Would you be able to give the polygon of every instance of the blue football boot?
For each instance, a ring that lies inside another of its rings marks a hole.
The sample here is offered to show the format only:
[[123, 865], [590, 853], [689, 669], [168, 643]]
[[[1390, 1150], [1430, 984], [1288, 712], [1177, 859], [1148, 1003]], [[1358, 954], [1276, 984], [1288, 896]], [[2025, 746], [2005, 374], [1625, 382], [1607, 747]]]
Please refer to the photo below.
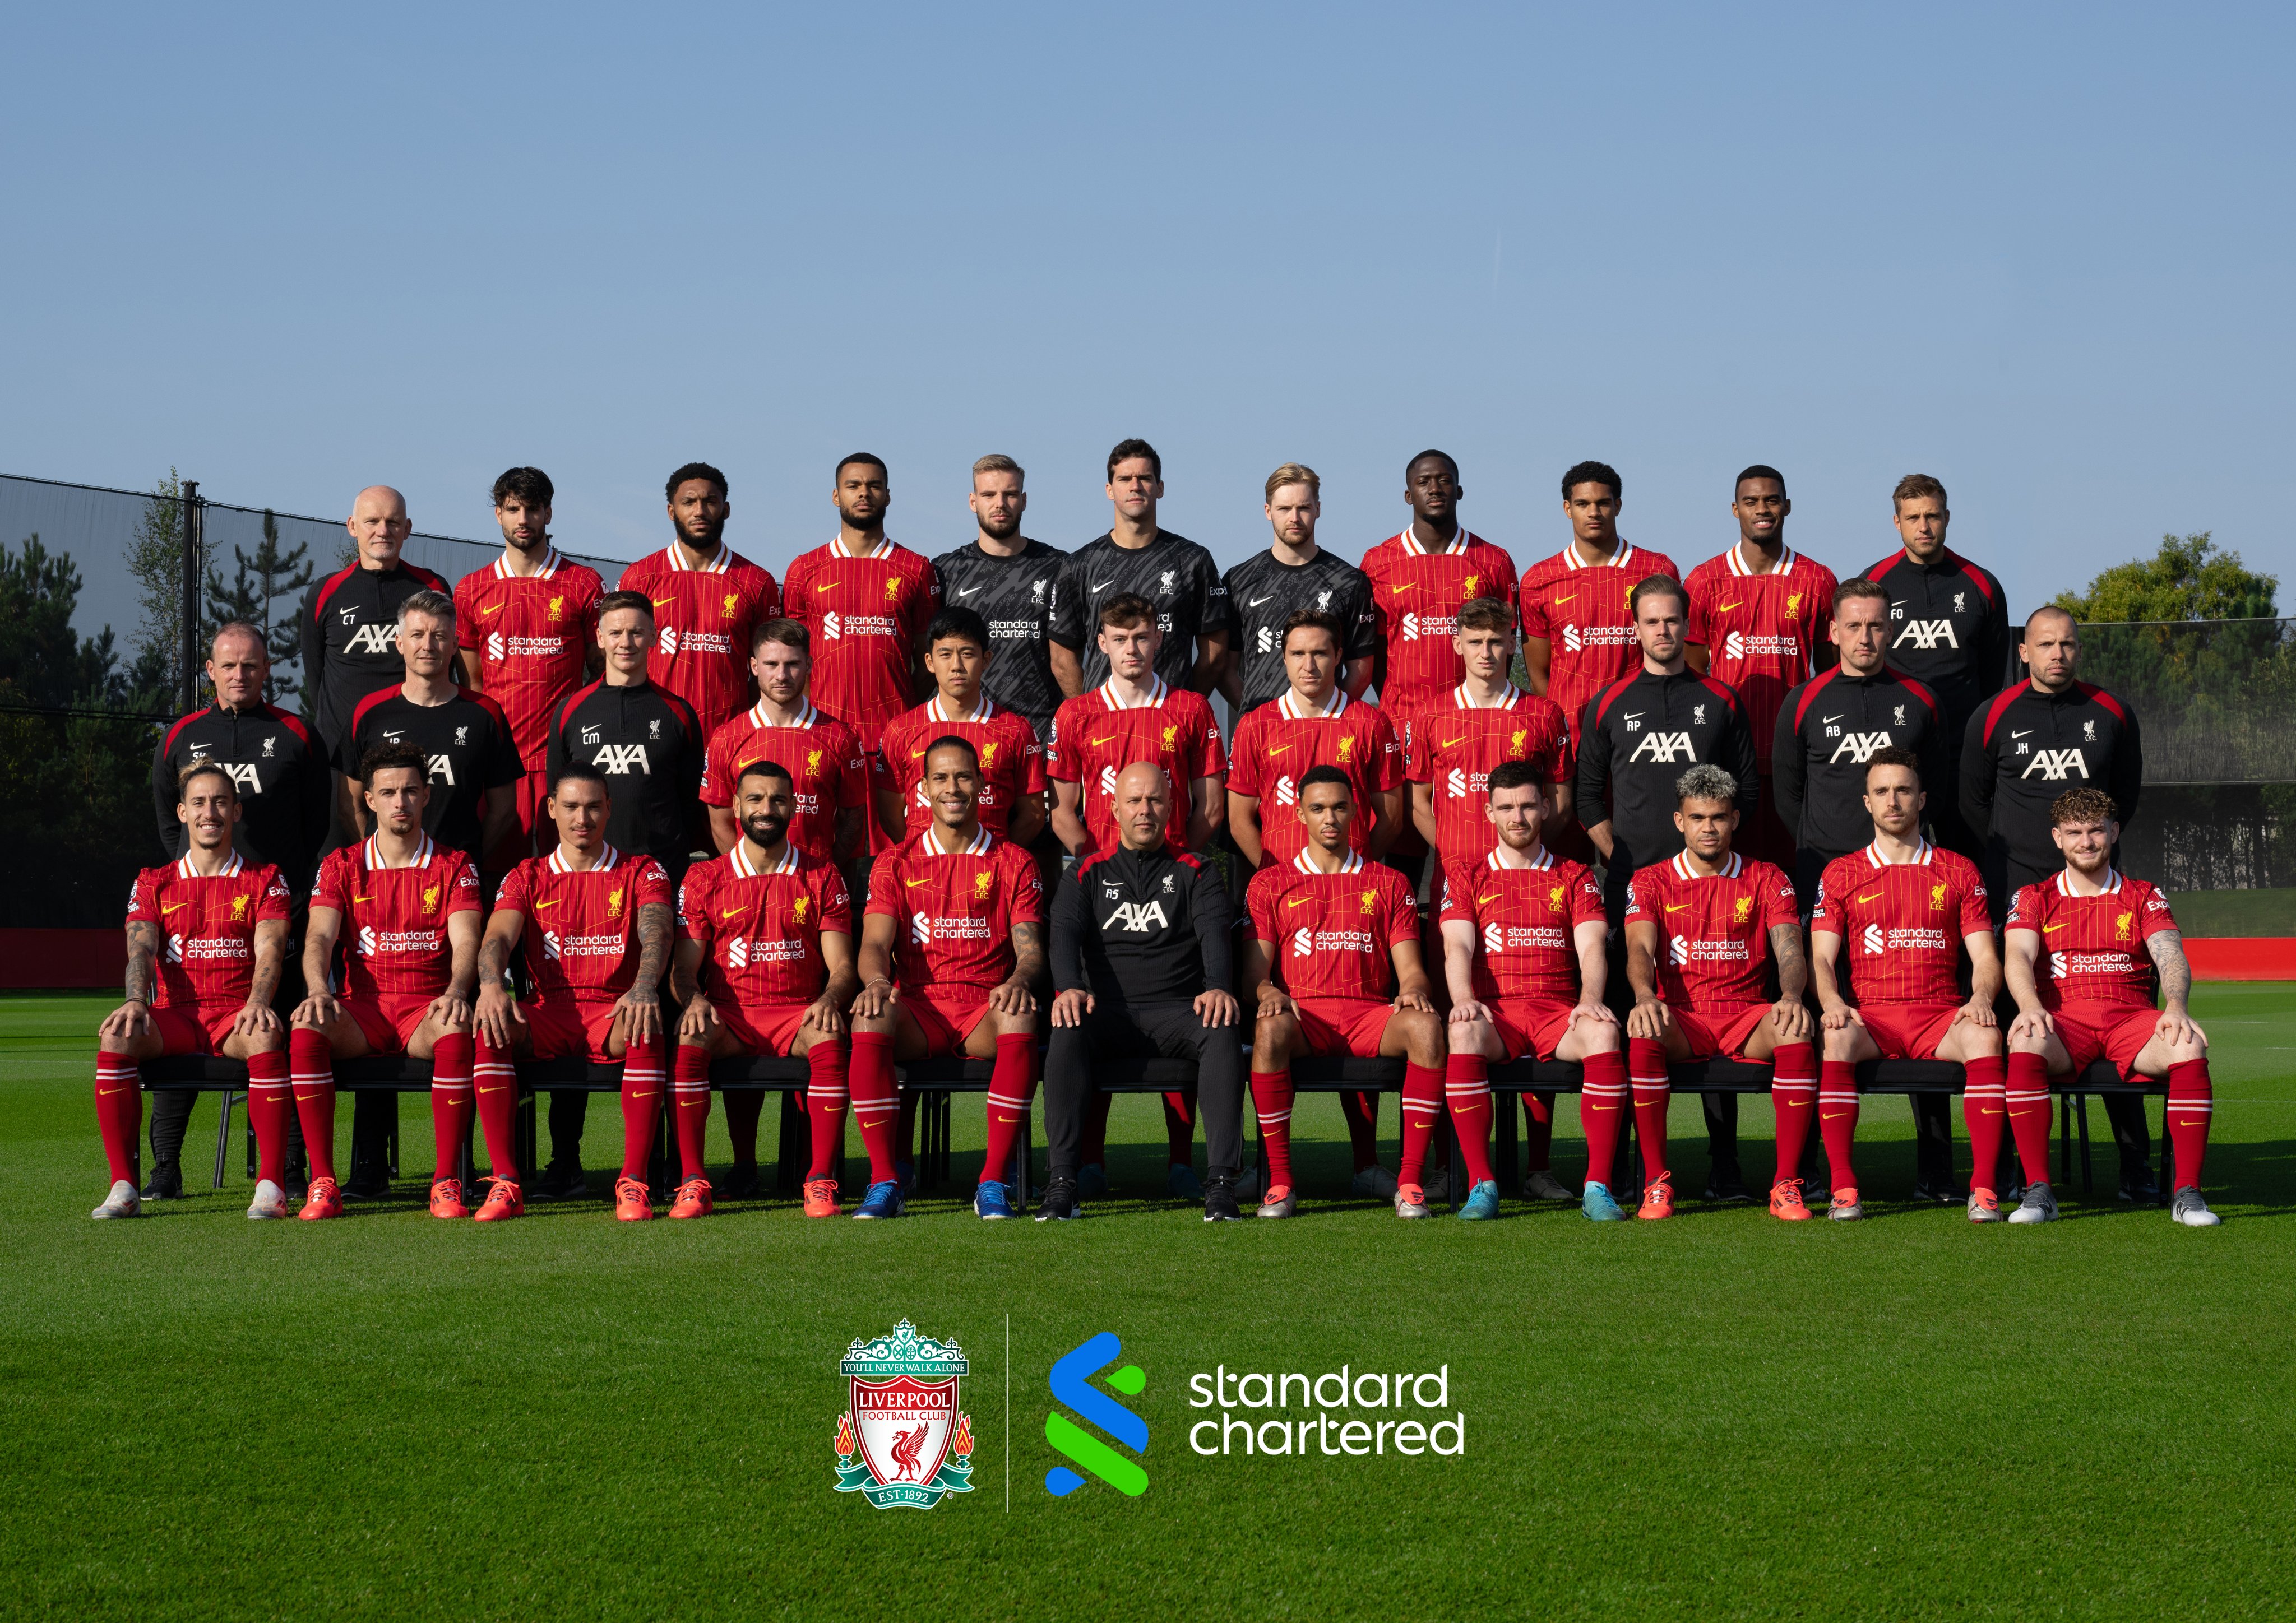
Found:
[[1582, 1196], [1582, 1213], [1587, 1219], [1601, 1222], [1623, 1221], [1627, 1217], [1604, 1184], [1589, 1181], [1585, 1184]]
[[1014, 1217], [1006, 1186], [1001, 1182], [993, 1179], [977, 1184], [975, 1193], [974, 1207], [976, 1217], [983, 1220], [1001, 1220]]
[[903, 1215], [904, 1205], [900, 1185], [896, 1179], [871, 1183], [853, 1216], [857, 1219], [894, 1218]]
[[1468, 1197], [1456, 1214], [1460, 1220], [1487, 1220], [1498, 1217], [1500, 1202], [1498, 1188], [1495, 1180], [1486, 1179], [1474, 1184]]

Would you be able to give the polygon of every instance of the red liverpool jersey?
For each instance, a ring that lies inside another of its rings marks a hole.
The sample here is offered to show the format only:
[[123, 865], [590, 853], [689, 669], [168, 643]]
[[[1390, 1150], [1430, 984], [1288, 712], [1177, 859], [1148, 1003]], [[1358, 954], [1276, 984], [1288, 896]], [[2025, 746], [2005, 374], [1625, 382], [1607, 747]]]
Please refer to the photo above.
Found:
[[1304, 849], [1287, 863], [1260, 869], [1247, 887], [1247, 907], [1253, 929], [1283, 990], [1295, 997], [1332, 997], [1387, 1001], [1397, 994], [1392, 947], [1420, 939], [1415, 900], [1408, 882], [1392, 866], [1369, 863], [1352, 851], [1338, 873], [1324, 873]]
[[310, 905], [335, 910], [342, 921], [338, 939], [345, 959], [345, 990], [365, 999], [384, 995], [436, 997], [446, 990], [451, 979], [452, 957], [446, 922], [454, 914], [483, 912], [479, 875], [466, 853], [438, 846], [426, 835], [414, 860], [401, 867], [386, 866], [374, 838], [330, 852], [321, 864]]
[[640, 907], [656, 903], [669, 907], [675, 901], [665, 869], [652, 857], [625, 856], [608, 844], [590, 869], [577, 872], [567, 867], [562, 849], [519, 862], [504, 879], [496, 899], [496, 908], [526, 915], [521, 944], [535, 1001], [593, 1004], [614, 1003], [634, 985], [640, 952], [636, 922]]
[[657, 638], [647, 664], [651, 680], [685, 701], [695, 712], [705, 737], [750, 702], [752, 688], [749, 668], [751, 633], [758, 623], [782, 614], [782, 595], [772, 575], [721, 543], [713, 559], [697, 569], [677, 542], [630, 565], [620, 577], [619, 589], [645, 592], [653, 603]]
[[1043, 752], [1031, 725], [1017, 713], [998, 708], [984, 694], [980, 695], [972, 712], [958, 720], [945, 720], [939, 694], [897, 717], [882, 729], [881, 748], [871, 765], [875, 787], [903, 795], [906, 839], [921, 835], [934, 819], [922, 783], [923, 758], [931, 742], [941, 736], [959, 736], [973, 745], [980, 758], [980, 785], [977, 816], [981, 826], [1001, 840], [1005, 837], [1013, 812], [1024, 796], [1042, 797], [1046, 783]]
[[1436, 702], [1464, 678], [1464, 665], [1453, 644], [1459, 608], [1476, 596], [1489, 597], [1512, 605], [1516, 592], [1516, 570], [1507, 552], [1462, 528], [1448, 546], [1431, 553], [1407, 528], [1366, 552], [1360, 566], [1373, 582], [1375, 625], [1386, 654], [1379, 702], [1400, 725], [1423, 705]]
[[1496, 849], [1477, 861], [1447, 866], [1440, 922], [1469, 923], [1478, 937], [1473, 974], [1476, 996], [1484, 1002], [1577, 1003], [1581, 986], [1575, 931], [1587, 922], [1608, 925], [1601, 892], [1585, 865], [1557, 857], [1542, 848], [1538, 861], [1523, 866], [1505, 865]]
[[170, 865], [142, 870], [133, 888], [126, 921], [151, 922], [160, 930], [164, 944], [155, 964], [157, 987], [154, 1007], [243, 1004], [252, 984], [256, 927], [263, 921], [289, 918], [289, 892], [275, 865], [252, 865], [234, 850], [220, 872], [211, 876], [195, 873], [189, 855]]
[[821, 708], [847, 723], [872, 745], [883, 725], [911, 707], [916, 643], [941, 607], [941, 588], [928, 560], [885, 539], [866, 554], [855, 558], [835, 541], [800, 555], [790, 564], [784, 594], [785, 613], [807, 625], [812, 638], [811, 697]]
[[1187, 850], [1191, 785], [1197, 779], [1225, 776], [1229, 761], [1208, 700], [1191, 690], [1174, 690], [1156, 677], [1152, 695], [1144, 704], [1126, 705], [1109, 684], [1062, 702], [1054, 717], [1053, 739], [1045, 752], [1047, 776], [1079, 784], [1079, 806], [1096, 852], [1111, 852], [1120, 843], [1114, 807], [1117, 777], [1126, 766], [1143, 761], [1161, 765], [1170, 781], [1171, 804], [1165, 837], [1175, 850]]
[[1497, 835], [1488, 814], [1489, 774], [1502, 761], [1519, 760], [1536, 764], [1552, 783], [1570, 783], [1574, 768], [1572, 741], [1565, 717], [1555, 703], [1510, 686], [1504, 700], [1488, 708], [1470, 705], [1462, 685], [1440, 703], [1422, 709], [1406, 726], [1403, 775], [1411, 783], [1430, 784], [1437, 822], [1439, 854], [1445, 867], [1466, 863], [1496, 848]]
[[1231, 791], [1258, 799], [1266, 865], [1283, 865], [1306, 848], [1308, 835], [1298, 815], [1298, 781], [1312, 766], [1333, 765], [1349, 774], [1357, 807], [1350, 826], [1350, 849], [1365, 851], [1376, 821], [1373, 793], [1397, 789], [1403, 782], [1399, 744], [1388, 716], [1380, 707], [1333, 692], [1331, 709], [1322, 716], [1302, 715], [1292, 693], [1248, 713], [1236, 728], [1228, 783]]
[[1624, 922], [1653, 923], [1659, 928], [1659, 980], [1662, 1001], [1695, 1011], [1704, 1007], [1742, 1005], [1765, 1000], [1764, 970], [1768, 959], [1768, 931], [1775, 926], [1799, 927], [1799, 913], [1792, 883], [1775, 865], [1733, 852], [1727, 869], [1711, 877], [1694, 873], [1685, 853], [1637, 872], [1629, 884]]
[[588, 652], [594, 644], [603, 582], [594, 570], [566, 561], [553, 547], [536, 574], [521, 577], [512, 572], [504, 560], [463, 577], [455, 589], [458, 644], [476, 665], [483, 691], [500, 704], [508, 717], [514, 742], [529, 773], [545, 769], [550, 717], [558, 704], [581, 684]]
[[1975, 865], [1956, 853], [1935, 849], [1924, 841], [1915, 858], [1895, 865], [1884, 860], [1874, 845], [1834, 860], [1824, 872], [1809, 929], [1843, 938], [1845, 946], [1836, 963], [1848, 985], [1845, 994], [1853, 1004], [1957, 1004], [1965, 999], [1956, 980], [1966, 936], [1991, 931], [1986, 892]]
[[1832, 570], [1786, 547], [1776, 569], [1767, 574], [1751, 574], [1739, 545], [1696, 567], [1685, 582], [1690, 602], [1686, 640], [1709, 649], [1710, 674], [1734, 688], [1746, 710], [1759, 766], [1765, 774], [1769, 769], [1776, 716], [1788, 691], [1814, 675], [1814, 652], [1829, 642], [1832, 626], [1832, 598], [1838, 583]]
[[1678, 578], [1677, 568], [1667, 554], [1622, 543], [1610, 565], [1588, 565], [1579, 557], [1575, 543], [1553, 558], [1537, 563], [1523, 576], [1519, 610], [1523, 636], [1546, 639], [1549, 644], [1549, 671], [1546, 695], [1564, 711], [1576, 744], [1582, 714], [1587, 701], [1615, 681], [1639, 668], [1640, 654], [1630, 605], [1633, 588], [1653, 575]]
[[809, 855], [826, 860], [832, 858], [836, 820], [841, 809], [868, 806], [867, 775], [862, 744], [851, 728], [808, 703], [796, 722], [785, 727], [768, 720], [761, 703], [725, 722], [709, 735], [699, 797], [705, 806], [731, 808], [742, 769], [758, 761], [773, 761], [791, 772], [797, 807], [786, 838]]
[[2063, 873], [2018, 890], [2007, 916], [2005, 933], [2022, 930], [2041, 936], [2038, 988], [2045, 1007], [2054, 1010], [2068, 1004], [2150, 1008], [2154, 1003], [2155, 970], [2144, 944], [2154, 935], [2177, 929], [2167, 900], [2151, 883], [2108, 870], [2103, 889], [2095, 896], [2074, 896]]
[[1010, 977], [1016, 962], [1011, 934], [1015, 924], [1044, 922], [1043, 881], [1034, 858], [1027, 849], [980, 830], [968, 846], [953, 854], [941, 850], [937, 832], [931, 829], [882, 853], [873, 866], [865, 914], [905, 922], [896, 944], [897, 975], [905, 994], [926, 988], [965, 987], [985, 993]]
[[753, 865], [746, 839], [723, 856], [692, 867], [685, 876], [679, 898], [679, 936], [701, 946], [708, 968], [705, 988], [714, 1004], [742, 1007], [809, 1004], [819, 996], [827, 979], [820, 942], [824, 931], [852, 936], [852, 913], [847, 887], [836, 866], [789, 843], [779, 864], [766, 869]]

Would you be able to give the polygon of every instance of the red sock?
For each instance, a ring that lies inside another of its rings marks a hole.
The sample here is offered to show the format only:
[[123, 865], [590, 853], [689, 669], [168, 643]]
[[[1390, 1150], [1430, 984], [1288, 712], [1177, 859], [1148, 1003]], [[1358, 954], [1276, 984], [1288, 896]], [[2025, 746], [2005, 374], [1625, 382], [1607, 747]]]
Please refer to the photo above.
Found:
[[258, 1178], [283, 1185], [288, 1127], [295, 1110], [288, 1053], [283, 1050], [250, 1054], [246, 1061], [250, 1076], [248, 1096], [249, 1119], [258, 1139]]
[[[1965, 1062], [1964, 1118], [1972, 1155], [1972, 1191], [1990, 1190], [1998, 1163], [2005, 1129], [2005, 1091], [2004, 1062], [1998, 1057]], [[2039, 1056], [2011, 1055], [2009, 1060], [2030, 1059], [2038, 1066], [2043, 1063]]]
[[1647, 1182], [1654, 1182], [1667, 1173], [1666, 1154], [1667, 1117], [1670, 1096], [1670, 1082], [1664, 1044], [1652, 1039], [1629, 1038], [1628, 1047], [1628, 1066], [1634, 1102], [1636, 1128]]
[[1398, 1183], [1415, 1185], [1423, 1184], [1427, 1154], [1446, 1097], [1446, 1073], [1407, 1062], [1401, 1098], [1402, 1148]]
[[1250, 1072], [1250, 1086], [1260, 1137], [1267, 1162], [1267, 1192], [1290, 1188], [1292, 1178], [1289, 1138], [1294, 1094], [1291, 1072], [1287, 1070], [1276, 1072]]
[[816, 1041], [808, 1052], [809, 1079], [806, 1094], [806, 1107], [811, 1129], [809, 1178], [832, 1177], [843, 1143], [848, 1107], [848, 1061], [845, 1047], [834, 1041]]
[[624, 1154], [620, 1177], [646, 1182], [665, 1081], [662, 1046], [658, 1037], [642, 1044], [631, 1043], [626, 1051], [620, 1098], [625, 1135]]
[[[758, 1136], [766, 1095], [760, 1092], [735, 1090], [724, 1093], [722, 1098], [726, 1127], [732, 1145], [732, 1160], [738, 1166], [754, 1166], [757, 1160]], [[841, 1126], [843, 1103], [841, 1086], [840, 1091], [840, 1120]], [[808, 1053], [819, 1053], [820, 1045]]]
[[513, 1058], [510, 1051], [495, 1048], [481, 1034], [475, 1038], [473, 1075], [477, 1113], [487, 1149], [492, 1176], [496, 1180], [516, 1184], [521, 1178], [516, 1153], [516, 1119], [520, 1094]]
[[335, 1177], [332, 1155], [334, 1132], [335, 1091], [331, 1044], [324, 1032], [299, 1027], [291, 1029], [289, 1045], [290, 1078], [313, 1179]]
[[2199, 1187], [2212, 1111], [2212, 1085], [2207, 1059], [2171, 1063], [2168, 1074], [2168, 1099], [2164, 1122], [2174, 1147], [2173, 1189]]
[[1776, 1156], [1774, 1184], [1798, 1178], [1800, 1162], [1820, 1089], [1812, 1070], [1816, 1055], [1811, 1044], [1781, 1045], [1773, 1053], [1774, 1082], [1772, 1091], [1775, 1125], [1775, 1137]]
[[676, 1051], [674, 1062], [673, 1096], [675, 1130], [680, 1158], [682, 1180], [706, 1178], [706, 1136], [710, 1102], [709, 1082], [709, 1056], [706, 1048], [682, 1044]]
[[1624, 1055], [1618, 1050], [1589, 1054], [1583, 1062], [1584, 1078], [1581, 1098], [1581, 1119], [1587, 1152], [1587, 1182], [1609, 1187], [1630, 1092]]
[[893, 1076], [890, 1035], [856, 1031], [853, 1035], [849, 1080], [851, 1108], [871, 1160], [871, 1183], [889, 1182], [896, 1177], [893, 1132], [899, 1104]]
[[1551, 1170], [1554, 1094], [1546, 1092], [1523, 1094], [1525, 1132], [1523, 1143], [1525, 1173]]
[[472, 1082], [475, 1046], [472, 1036], [450, 1033], [439, 1037], [434, 1049], [431, 1096], [434, 1127], [434, 1182], [457, 1177], [463, 1147], [471, 1125], [474, 1102]]
[[1374, 1092], [1349, 1090], [1339, 1094], [1342, 1113], [1349, 1133], [1355, 1170], [1360, 1172], [1377, 1164], [1377, 1113], [1380, 1095]]
[[1827, 1060], [1823, 1062], [1817, 1096], [1822, 1136], [1829, 1163], [1832, 1184], [1835, 1191], [1854, 1190], [1857, 1183], [1853, 1162], [1853, 1143], [1860, 1109], [1853, 1062]]
[[1492, 1178], [1488, 1144], [1492, 1128], [1493, 1105], [1488, 1074], [1488, 1062], [1480, 1055], [1454, 1053], [1447, 1057], [1444, 1083], [1446, 1101], [1455, 1126], [1470, 1187]]
[[1170, 1165], [1189, 1166], [1193, 1164], [1196, 1098], [1193, 1089], [1167, 1091], [1162, 1096], [1164, 1117], [1168, 1137], [1168, 1160]]
[[1035, 1039], [1032, 1034], [1000, 1034], [987, 1100], [987, 1148], [980, 1182], [1004, 1181], [1021, 1128], [1027, 1121], [1035, 1087]]
[[1113, 1095], [1106, 1092], [1095, 1090], [1086, 1111], [1078, 1158], [1080, 1165], [1104, 1165], [1106, 1133]]
[[99, 1053], [95, 1069], [94, 1103], [112, 1182], [137, 1182], [137, 1153], [142, 1118], [140, 1070], [137, 1061], [125, 1054]]
[[[2045, 1059], [2039, 1054], [2013, 1054], [2007, 1056], [2005, 1093], [2007, 1119], [2028, 1184], [2049, 1183], [2048, 1151], [2052, 1106]], [[2001, 1066], [2002, 1060], [1972, 1062], [1964, 1068], [1973, 1079], [1980, 1065]]]

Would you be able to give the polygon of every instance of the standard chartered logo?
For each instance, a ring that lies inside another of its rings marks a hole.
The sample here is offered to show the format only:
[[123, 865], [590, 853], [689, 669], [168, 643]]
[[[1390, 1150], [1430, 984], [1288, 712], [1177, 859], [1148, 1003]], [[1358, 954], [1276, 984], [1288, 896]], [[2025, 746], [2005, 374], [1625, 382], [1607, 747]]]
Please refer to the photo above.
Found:
[[[1150, 1440], [1146, 1422], [1092, 1385], [1092, 1379], [1122, 1355], [1121, 1340], [1114, 1333], [1103, 1331], [1062, 1357], [1052, 1367], [1048, 1384], [1054, 1398], [1137, 1455], [1144, 1455]], [[1128, 1496], [1138, 1497], [1146, 1490], [1147, 1479], [1142, 1467], [1055, 1409], [1046, 1414], [1046, 1439], [1065, 1458]], [[1137, 1396], [1146, 1386], [1146, 1376], [1138, 1365], [1128, 1364], [1105, 1375], [1107, 1384], [1128, 1396]], [[1086, 1478], [1065, 1466], [1054, 1466], [1044, 1479], [1049, 1493], [1062, 1497], [1086, 1485]]]

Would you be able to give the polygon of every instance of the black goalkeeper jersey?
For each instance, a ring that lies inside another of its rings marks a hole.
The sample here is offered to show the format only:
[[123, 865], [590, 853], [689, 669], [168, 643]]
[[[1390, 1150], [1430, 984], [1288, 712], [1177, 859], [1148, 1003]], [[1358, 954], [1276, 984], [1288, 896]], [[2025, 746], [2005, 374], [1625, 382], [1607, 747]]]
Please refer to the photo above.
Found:
[[1198, 638], [1230, 631], [1234, 621], [1226, 589], [1208, 550], [1174, 533], [1161, 530], [1146, 547], [1127, 550], [1104, 533], [1068, 559], [1070, 590], [1063, 594], [1054, 616], [1052, 639], [1080, 654], [1086, 689], [1100, 685], [1109, 676], [1108, 662], [1096, 645], [1100, 607], [1111, 597], [1132, 593], [1154, 604], [1164, 639], [1155, 672], [1173, 687], [1186, 688], [1196, 660]]
[[990, 555], [975, 542], [934, 558], [945, 608], [964, 607], [980, 614], [988, 624], [993, 656], [984, 681], [984, 689], [996, 703], [1027, 718], [1040, 739], [1050, 735], [1052, 719], [1064, 696], [1054, 678], [1047, 652], [1057, 602], [1067, 588], [1069, 553], [1025, 537], [1023, 551], [1012, 558]]
[[1290, 687], [1280, 645], [1281, 627], [1292, 612], [1305, 608], [1332, 613], [1343, 628], [1343, 657], [1349, 661], [1375, 658], [1381, 644], [1369, 576], [1335, 553], [1321, 547], [1308, 561], [1295, 566], [1280, 561], [1270, 548], [1233, 567], [1224, 578], [1234, 627], [1232, 647], [1239, 661], [1240, 715], [1281, 697]]

